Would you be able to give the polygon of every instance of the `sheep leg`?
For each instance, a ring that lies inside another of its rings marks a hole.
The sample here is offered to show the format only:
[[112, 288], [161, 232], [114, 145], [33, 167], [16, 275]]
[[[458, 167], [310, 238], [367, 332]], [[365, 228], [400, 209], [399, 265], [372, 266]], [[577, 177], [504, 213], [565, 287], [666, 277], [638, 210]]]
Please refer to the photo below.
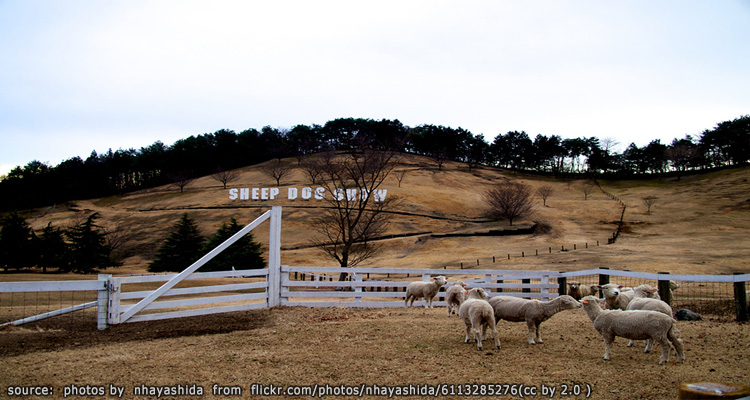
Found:
[[648, 353], [650, 352], [652, 348], [652, 344], [653, 344], [651, 339], [646, 339], [645, 344], [645, 346], [644, 353]]
[[482, 324], [482, 331], [481, 338], [483, 341], [486, 340], [487, 336], [487, 331], [488, 325], [489, 324], [486, 323]]
[[428, 298], [426, 297], [424, 298], [425, 304], [425, 308], [427, 309], [432, 308], [432, 298]]
[[480, 329], [479, 327], [472, 327], [474, 332], [474, 338], [477, 344], [477, 350], [481, 351], [483, 347]]
[[409, 301], [410, 299], [413, 306], [414, 297], [412, 295], [408, 294], [407, 295], [405, 299], [405, 307], [409, 307]]
[[543, 344], [543, 341], [541, 337], [541, 333], [540, 329], [541, 321], [540, 321], [535, 324], [536, 339], [536, 343], [539, 344]]
[[470, 343], [470, 336], [471, 328], [471, 324], [465, 321], [465, 342], [463, 343]]
[[632, 339], [630, 339], [627, 345], [627, 347], [632, 347], [634, 345], [635, 341]]
[[677, 354], [677, 363], [682, 363], [684, 360], [684, 350], [682, 342], [678, 335], [673, 326], [668, 333], [668, 340], [674, 345], [675, 351]]
[[671, 349], [669, 342], [666, 338], [660, 338], [656, 341], [658, 341], [662, 349], [662, 353], [658, 364], [661, 365], [667, 362], [669, 358], [669, 354]]
[[496, 350], [500, 350], [500, 344], [499, 335], [497, 331], [496, 326], [492, 320], [492, 318], [490, 318], [490, 323], [489, 321], [490, 329], [490, 333], [495, 343]]
[[536, 332], [536, 326], [534, 322], [535, 321], [527, 320], [528, 334], [528, 344], [532, 345], [536, 344], [535, 340]]
[[611, 334], [605, 334], [607, 335], [603, 335], [604, 339], [605, 347], [605, 352], [603, 358], [605, 360], [609, 361], [610, 359], [611, 345], [613, 342], [615, 338], [615, 336]]

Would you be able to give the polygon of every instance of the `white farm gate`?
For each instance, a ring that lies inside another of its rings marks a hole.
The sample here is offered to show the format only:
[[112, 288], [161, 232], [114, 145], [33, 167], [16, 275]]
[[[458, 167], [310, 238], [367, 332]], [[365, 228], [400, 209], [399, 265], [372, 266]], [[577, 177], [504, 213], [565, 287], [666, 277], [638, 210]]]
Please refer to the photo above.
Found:
[[[640, 282], [667, 288], [669, 281], [683, 282], [713, 282], [734, 287], [734, 301], [738, 320], [747, 320], [747, 302], [745, 282], [750, 280], [750, 274], [732, 275], [676, 275], [643, 273], [603, 269], [569, 272], [514, 270], [365, 268], [303, 267], [280, 265], [281, 207], [273, 207], [216, 248], [178, 274], [149, 274], [134, 276], [114, 276], [102, 273], [96, 281], [36, 282], [0, 283], [0, 293], [44, 291], [97, 291], [97, 300], [5, 323], [16, 325], [86, 308], [97, 307], [98, 328], [104, 329], [111, 324], [144, 321], [285, 306], [330, 307], [334, 306], [357, 307], [404, 307], [405, 288], [411, 281], [420, 280], [425, 281], [436, 275], [446, 275], [450, 280], [462, 279], [473, 287], [483, 287], [492, 295], [506, 295], [546, 300], [565, 293], [567, 279], [598, 279], [599, 283], [608, 282], [611, 276], [617, 279], [633, 279], [632, 286]], [[270, 220], [268, 269], [211, 272], [195, 272], [203, 265], [266, 220]], [[444, 306], [444, 291], [440, 291], [435, 306]], [[337, 280], [345, 272], [350, 278], [346, 281]]]

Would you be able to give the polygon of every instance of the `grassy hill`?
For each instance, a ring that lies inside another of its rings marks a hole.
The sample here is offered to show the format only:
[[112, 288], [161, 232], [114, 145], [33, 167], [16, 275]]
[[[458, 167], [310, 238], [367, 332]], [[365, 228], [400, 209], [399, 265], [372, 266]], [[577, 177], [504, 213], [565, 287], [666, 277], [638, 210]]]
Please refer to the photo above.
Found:
[[[614, 245], [606, 245], [616, 228], [623, 208], [597, 189], [585, 199], [580, 187], [585, 181], [566, 181], [528, 176], [490, 168], [469, 170], [462, 163], [446, 163], [440, 171], [429, 158], [403, 155], [396, 170], [407, 170], [401, 185], [392, 174], [385, 184], [389, 196], [399, 196], [404, 200], [389, 228], [389, 235], [422, 234], [385, 240], [383, 253], [367, 265], [385, 267], [456, 268], [460, 266], [488, 268], [509, 269], [549, 269], [563, 271], [603, 267], [649, 272], [694, 273], [717, 273], [750, 272], [750, 245], [748, 224], [750, 220], [750, 169], [744, 168], [684, 177], [679, 182], [673, 178], [642, 181], [600, 182], [605, 189], [621, 199], [627, 206], [622, 234]], [[302, 171], [297, 168], [290, 177], [282, 180], [279, 199], [266, 201], [230, 200], [228, 190], [209, 176], [197, 179], [181, 193], [178, 188], [166, 186], [115, 197], [87, 200], [22, 213], [34, 229], [41, 229], [49, 223], [65, 228], [96, 211], [101, 214], [100, 225], [123, 232], [126, 239], [118, 251], [125, 264], [111, 273], [142, 273], [182, 212], [187, 212], [199, 225], [204, 235], [212, 235], [220, 225], [232, 216], [245, 225], [273, 205], [283, 206], [282, 237], [282, 263], [289, 265], [337, 266], [318, 249], [309, 247], [313, 220], [325, 203], [313, 200], [286, 200], [287, 188], [310, 186]], [[508, 227], [507, 221], [489, 221], [484, 217], [485, 207], [482, 197], [485, 190], [504, 179], [520, 180], [534, 187], [551, 184], [555, 190], [544, 207], [539, 198], [533, 216], [514, 222], [514, 226], [527, 226], [539, 222], [550, 228], [532, 235], [436, 237], [429, 234], [484, 232]], [[261, 172], [260, 165], [240, 169], [240, 178], [228, 186], [234, 188], [275, 187], [275, 181]], [[254, 231], [255, 239], [267, 245], [267, 228], [266, 223]], [[642, 199], [647, 196], [658, 198], [649, 214]]]

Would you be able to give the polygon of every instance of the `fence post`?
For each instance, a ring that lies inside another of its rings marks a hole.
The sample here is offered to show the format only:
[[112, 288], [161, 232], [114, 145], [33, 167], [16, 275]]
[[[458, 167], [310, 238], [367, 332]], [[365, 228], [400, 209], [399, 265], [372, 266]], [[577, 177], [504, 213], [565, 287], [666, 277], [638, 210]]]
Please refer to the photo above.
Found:
[[[661, 279], [661, 277], [658, 281], [658, 290], [662, 301], [666, 302], [667, 304], [672, 305], [671, 293], [670, 288], [670, 279]], [[663, 275], [661, 274], [667, 275], [670, 273], [668, 272], [659, 272], [658, 274]]]
[[562, 296], [563, 295], [567, 295], [567, 277], [562, 276], [564, 277], [558, 277], [557, 281], [559, 286], [558, 290], [558, 294]]
[[[550, 299], [549, 293], [549, 289], [547, 287], [543, 286], [540, 290], [541, 296], [541, 301], [546, 301]], [[549, 275], [545, 274], [544, 274], [541, 279], [541, 284], [544, 285], [548, 285], [549, 283]]]
[[[599, 277], [599, 285], [605, 285], [610, 283], [610, 276], [608, 275], [600, 274]], [[602, 292], [600, 289], [599, 293], [599, 297], [604, 297]], [[604, 269], [602, 270], [610, 269], [607, 267], [601, 267], [598, 269]]]
[[111, 274], [98, 274], [98, 280], [100, 284], [97, 296], [97, 326], [98, 330], [104, 330], [108, 328], [109, 282], [112, 276]]
[[[739, 282], [734, 282], [734, 292], [736, 312], [736, 317], [737, 321], [749, 321], [748, 308], [747, 296], [746, 287], [746, 282], [741, 281]], [[742, 273], [735, 273], [735, 275], [739, 275]]]
[[[361, 284], [363, 280], [362, 274], [355, 274], [355, 282], [359, 284]], [[354, 289], [355, 294], [356, 293], [360, 293], [363, 291], [363, 287], [361, 285], [357, 285]], [[362, 301], [361, 294], [359, 298], [355, 296], [355, 302], [360, 302]]]
[[280, 305], [281, 293], [281, 276], [280, 253], [280, 243], [282, 207], [278, 206], [273, 206], [271, 212], [269, 234], [269, 255], [268, 266], [269, 272], [267, 280], [268, 284], [268, 307], [272, 308]]
[[108, 300], [107, 313], [108, 325], [120, 324], [121, 320], [120, 299], [121, 301], [121, 283], [119, 279], [110, 277], [108, 284]]
[[[490, 284], [492, 284], [492, 279], [490, 274], [485, 274], [485, 283]], [[492, 292], [492, 288], [487, 288], [486, 292], [490, 293]]]

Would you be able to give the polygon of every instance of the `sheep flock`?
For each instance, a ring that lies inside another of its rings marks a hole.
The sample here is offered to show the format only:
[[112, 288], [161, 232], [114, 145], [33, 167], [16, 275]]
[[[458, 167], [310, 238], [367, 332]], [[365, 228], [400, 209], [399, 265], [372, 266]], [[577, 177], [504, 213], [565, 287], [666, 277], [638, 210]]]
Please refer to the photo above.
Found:
[[[506, 293], [494, 295], [480, 287], [472, 287], [461, 281], [449, 282], [445, 276], [436, 276], [426, 282], [412, 282], [407, 286], [405, 307], [413, 306], [414, 300], [423, 299], [425, 308], [431, 308], [441, 288], [446, 287], [445, 296], [449, 317], [455, 314], [464, 322], [464, 343], [476, 343], [477, 350], [483, 350], [483, 340], [493, 339], [495, 348], [499, 350], [501, 345], [497, 329], [501, 321], [514, 322], [526, 322], [528, 333], [527, 344], [532, 345], [543, 344], [540, 327], [543, 322], [564, 311], [583, 309], [591, 321], [594, 329], [602, 336], [605, 349], [603, 360], [610, 360], [612, 342], [619, 336], [630, 340], [628, 347], [632, 346], [634, 340], [646, 340], [645, 353], [649, 353], [653, 344], [660, 344], [662, 352], [658, 364], [664, 364], [668, 361], [670, 351], [673, 347], [679, 364], [684, 361], [684, 347], [673, 311], [669, 305], [660, 299], [657, 289], [647, 285], [630, 288], [615, 284], [597, 285], [582, 285], [577, 282], [569, 282], [570, 295], [563, 295], [544, 301], [513, 296]], [[601, 292], [602, 298], [597, 297], [597, 292]]]

